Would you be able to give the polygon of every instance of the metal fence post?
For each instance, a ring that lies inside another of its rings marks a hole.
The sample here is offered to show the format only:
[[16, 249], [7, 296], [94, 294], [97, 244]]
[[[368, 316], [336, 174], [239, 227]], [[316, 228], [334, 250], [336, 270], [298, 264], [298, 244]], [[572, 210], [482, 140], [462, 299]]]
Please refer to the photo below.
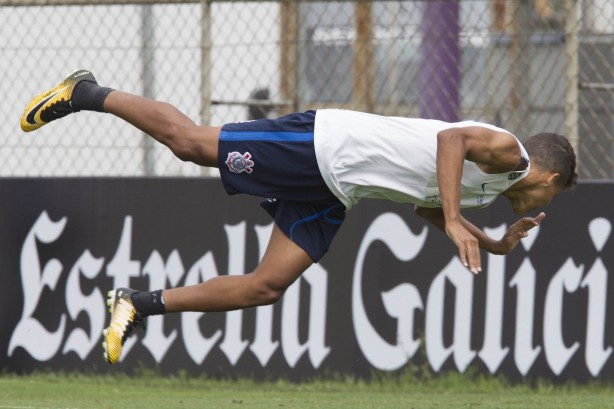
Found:
[[353, 100], [355, 107], [360, 110], [372, 113], [374, 100], [373, 93], [373, 38], [372, 15], [372, 3], [360, 0], [356, 4], [355, 24], [356, 28], [356, 38], [354, 48], [354, 65]]
[[[564, 112], [565, 122], [565, 132], [567, 137], [574, 148], [578, 157], [579, 139], [578, 131], [579, 119], [579, 98], [578, 77], [579, 73], [578, 40], [578, 31], [577, 0], [565, 0], [566, 15], [564, 28], [565, 30], [565, 56], [567, 60], [565, 71], [565, 84], [566, 82]], [[577, 165], [579, 167], [579, 161]]]
[[281, 99], [290, 102], [289, 106], [280, 107], [280, 115], [288, 114], [298, 110], [297, 85], [298, 81], [297, 69], [298, 49], [298, 6], [296, 2], [286, 1], [282, 1], [280, 5], [280, 68], [279, 72], [280, 78], [280, 91]]
[[[211, 50], [212, 46], [211, 27], [211, 0], [202, 0], [201, 5], [202, 14], [201, 19], [201, 68], [200, 72], [201, 76], [201, 100], [200, 123], [203, 125], [210, 125], [211, 119], [211, 71], [212, 67]], [[206, 167], [201, 167], [201, 173], [205, 176], [210, 176], [216, 173], [213, 169]]]
[[[154, 86], [155, 82], [154, 52], [155, 46], [153, 43], [155, 34], [152, 5], [143, 5], [141, 8], [141, 21], [142, 27], [141, 31], [142, 61], [142, 74], [143, 96], [154, 100], [155, 96]], [[143, 170], [145, 176], [155, 176], [156, 172], [155, 167], [155, 141], [145, 133], [143, 136]]]
[[516, 0], [511, 3], [510, 28], [511, 41], [510, 50], [510, 104], [511, 108], [510, 115], [509, 127], [512, 132], [524, 138], [528, 137], [533, 124], [530, 107], [530, 65], [528, 59], [531, 54], [530, 48], [531, 44], [530, 8], [532, 4], [527, 0]]

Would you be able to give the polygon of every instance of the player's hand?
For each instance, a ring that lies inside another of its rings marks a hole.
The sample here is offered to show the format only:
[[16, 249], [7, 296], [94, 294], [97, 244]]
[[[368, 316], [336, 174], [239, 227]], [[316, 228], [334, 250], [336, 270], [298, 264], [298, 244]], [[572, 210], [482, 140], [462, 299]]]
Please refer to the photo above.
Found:
[[461, 223], [447, 223], [445, 229], [447, 234], [458, 247], [460, 259], [464, 266], [468, 268], [473, 274], [478, 274], [481, 270], [481, 261], [479, 244], [477, 238], [470, 233]]
[[544, 212], [540, 212], [536, 217], [524, 217], [509, 227], [507, 231], [498, 244], [498, 249], [500, 254], [508, 254], [515, 248], [520, 240], [528, 236], [528, 231], [535, 227], [537, 227], [546, 216]]

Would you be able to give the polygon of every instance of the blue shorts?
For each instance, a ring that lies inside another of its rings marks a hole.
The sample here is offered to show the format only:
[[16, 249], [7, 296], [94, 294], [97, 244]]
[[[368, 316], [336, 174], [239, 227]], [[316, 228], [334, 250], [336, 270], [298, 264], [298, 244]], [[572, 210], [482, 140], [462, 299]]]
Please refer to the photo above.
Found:
[[314, 262], [319, 261], [326, 253], [334, 237], [345, 217], [345, 207], [332, 193], [325, 184], [318, 167], [313, 143], [315, 111], [291, 114], [278, 119], [265, 119], [224, 125], [221, 130], [218, 151], [218, 165], [223, 185], [229, 195], [243, 193], [268, 198], [261, 205], [273, 218], [278, 227], [292, 240], [308, 253]]

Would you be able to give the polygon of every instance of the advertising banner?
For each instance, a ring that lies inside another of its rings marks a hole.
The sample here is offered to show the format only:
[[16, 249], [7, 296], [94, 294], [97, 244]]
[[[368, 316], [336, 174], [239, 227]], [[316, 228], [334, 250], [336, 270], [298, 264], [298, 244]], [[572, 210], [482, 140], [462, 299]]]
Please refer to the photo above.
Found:
[[[0, 370], [23, 373], [44, 369], [101, 373], [152, 368], [165, 373], [185, 372], [195, 375], [301, 379], [342, 374], [367, 378], [375, 371], [393, 372], [428, 367], [431, 372], [453, 371], [466, 372], [471, 366], [484, 373], [501, 374], [512, 379], [533, 378], [582, 381], [614, 378], [614, 307], [608, 297], [614, 290], [608, 271], [614, 271], [614, 242], [612, 236], [614, 185], [581, 183], [574, 191], [566, 192], [545, 210], [547, 218], [507, 256], [482, 253], [483, 272], [475, 277], [462, 266], [455, 246], [444, 234], [414, 214], [412, 206], [378, 201], [362, 201], [349, 213], [328, 254], [304, 273], [275, 305], [225, 313], [187, 313], [148, 317], [146, 330], [137, 330], [126, 342], [120, 363], [112, 367], [102, 360], [101, 331], [109, 324], [105, 293], [116, 286], [147, 290], [195, 284], [222, 275], [249, 274], [265, 251], [272, 225], [258, 198], [226, 195], [217, 179], [159, 178], [90, 178], [56, 179], [0, 179]], [[467, 218], [497, 239], [518, 219], [504, 197], [488, 208], [464, 213]]]

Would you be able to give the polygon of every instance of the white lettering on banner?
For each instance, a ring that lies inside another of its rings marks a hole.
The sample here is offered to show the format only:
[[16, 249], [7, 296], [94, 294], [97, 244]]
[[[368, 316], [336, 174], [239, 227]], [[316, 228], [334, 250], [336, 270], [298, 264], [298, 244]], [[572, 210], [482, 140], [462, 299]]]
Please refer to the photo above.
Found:
[[300, 345], [299, 336], [300, 313], [299, 309], [301, 280], [297, 280], [287, 289], [282, 302], [282, 326], [281, 341], [283, 354], [289, 366], [293, 368], [303, 354], [308, 350], [310, 361], [315, 369], [319, 367], [325, 357], [329, 354], [330, 350], [325, 344], [326, 306], [327, 284], [327, 273], [319, 264], [314, 264], [305, 271], [303, 278], [311, 286], [311, 295], [309, 304], [308, 339], [306, 343]]
[[[149, 277], [149, 290], [153, 291], [165, 288], [167, 277], [171, 284], [176, 285], [184, 273], [184, 267], [177, 251], [172, 251], [166, 264], [159, 252], [154, 250], [143, 267], [142, 274]], [[163, 324], [164, 320], [163, 316], [152, 316], [147, 319], [146, 333], [141, 342], [150, 351], [156, 362], [160, 362], [171, 346], [177, 336], [177, 331], [173, 329], [168, 336], [163, 333]]]
[[21, 252], [20, 265], [22, 286], [24, 297], [24, 304], [21, 318], [11, 337], [8, 350], [9, 357], [17, 347], [22, 347], [35, 359], [41, 361], [47, 361], [55, 355], [61, 344], [66, 326], [66, 315], [62, 313], [58, 329], [53, 332], [49, 331], [36, 319], [32, 317], [38, 305], [43, 290], [47, 287], [54, 291], [63, 269], [62, 264], [56, 259], [51, 259], [41, 268], [37, 245], [37, 241], [44, 243], [51, 243], [59, 238], [68, 220], [63, 218], [57, 222], [51, 221], [47, 213], [43, 211], [27, 235]]
[[[607, 297], [607, 288], [608, 272], [602, 260], [599, 256], [593, 265], [589, 270], [581, 284], [582, 288], [588, 288], [589, 294], [589, 300], [588, 304], [585, 355], [587, 366], [591, 374], [595, 377], [599, 374], [602, 368], [612, 353], [612, 347], [603, 348], [605, 332]], [[603, 247], [610, 236], [612, 229], [611, 223], [606, 218], [598, 218], [591, 221], [589, 225], [589, 233], [593, 244], [598, 253], [602, 252]]]
[[[33, 261], [37, 262], [36, 239], [48, 244], [60, 237], [67, 220], [56, 223], [50, 221], [47, 214], [43, 213], [33, 228], [24, 246], [22, 257], [22, 271], [24, 275], [24, 315], [13, 334], [10, 352], [21, 345], [37, 360], [47, 360], [55, 355], [60, 346], [64, 332], [66, 317], [62, 316], [60, 328], [53, 334], [46, 332], [41, 324], [31, 316], [36, 308], [44, 284], [54, 289], [63, 267], [57, 260], [50, 260], [41, 275], [39, 265], [32, 265]], [[79, 273], [93, 280], [101, 271], [104, 259], [95, 259], [87, 249], [70, 272], [67, 283], [67, 306], [71, 317], [74, 321], [80, 312], [86, 312], [91, 324], [89, 335], [79, 328], [72, 332], [64, 346], [64, 354], [74, 350], [83, 360], [98, 342], [105, 318], [104, 298], [98, 289], [88, 296], [80, 295]], [[178, 251], [172, 251], [166, 264], [159, 253], [154, 250], [140, 272], [140, 262], [131, 259], [132, 217], [126, 217], [124, 223], [119, 244], [114, 256], [107, 266], [107, 275], [113, 277], [115, 286], [129, 286], [130, 277], [148, 276], [151, 290], [164, 288], [167, 280], [175, 287], [185, 272]], [[315, 367], [319, 366], [331, 350], [324, 345], [326, 320], [327, 274], [319, 265], [305, 272], [305, 280], [312, 287], [310, 307], [309, 340], [303, 345], [287, 330], [283, 331], [284, 355], [293, 367], [304, 352], [308, 352], [310, 360]], [[188, 353], [196, 363], [201, 363], [223, 334], [219, 329], [211, 338], [200, 336], [199, 319], [205, 314], [189, 313], [182, 316], [183, 337]], [[149, 317], [146, 333], [142, 341], [143, 346], [150, 351], [157, 363], [161, 361], [177, 337], [177, 331], [173, 330], [168, 336], [163, 333], [163, 316]], [[272, 306], [259, 307], [257, 338], [253, 349], [254, 353], [263, 352], [258, 358], [265, 365], [278, 345], [278, 341], [272, 342]], [[225, 338], [220, 347], [225, 352], [232, 364], [236, 363], [248, 342], [241, 340], [242, 315], [228, 315]], [[190, 285], [219, 276], [212, 254], [208, 253], [197, 262], [187, 274], [185, 285]], [[282, 327], [297, 329], [300, 279], [293, 286], [284, 299], [287, 306]], [[238, 249], [245, 247], [245, 223], [226, 227], [230, 243], [239, 244]], [[243, 274], [244, 252], [234, 250], [231, 244], [229, 272], [236, 275]], [[259, 230], [260, 243], [263, 255], [266, 242], [265, 235], [272, 230], [272, 224]], [[136, 342], [136, 338], [131, 337], [124, 346], [122, 358], [127, 355]], [[43, 336], [35, 338], [30, 337], [33, 326], [44, 332]], [[264, 343], [264, 329], [269, 342], [269, 348]], [[37, 285], [30, 284], [34, 278], [41, 282]], [[239, 264], [232, 264], [233, 260], [239, 260]], [[31, 342], [42, 339], [46, 342]]]
[[[589, 373], [597, 378], [611, 357], [614, 349], [606, 336], [608, 293], [608, 270], [601, 255], [611, 236], [612, 226], [608, 219], [596, 218], [588, 224], [589, 235], [598, 255], [589, 266], [578, 265], [571, 256], [551, 276], [543, 300], [537, 300], [537, 271], [530, 258], [531, 248], [539, 232], [537, 227], [521, 243], [527, 254], [506, 285], [505, 256], [488, 255], [485, 294], [485, 314], [480, 333], [484, 339], [479, 352], [471, 349], [471, 341], [474, 298], [474, 278], [455, 255], [431, 280], [426, 296], [410, 280], [424, 271], [409, 271], [405, 281], [379, 294], [385, 313], [396, 322], [395, 342], [386, 341], [379, 333], [378, 325], [371, 321], [363, 296], [365, 284], [365, 264], [369, 248], [377, 241], [383, 243], [396, 259], [405, 262], [415, 259], [424, 249], [429, 227], [415, 235], [399, 215], [384, 212], [368, 228], [357, 251], [352, 280], [351, 313], [357, 344], [368, 362], [377, 369], [394, 370], [403, 367], [417, 353], [421, 341], [414, 337], [416, 314], [424, 314], [425, 326], [424, 345], [428, 362], [438, 372], [451, 357], [458, 371], [464, 372], [477, 355], [491, 373], [495, 373], [513, 349], [513, 362], [521, 375], [528, 375], [543, 350], [545, 362], [555, 375], [561, 375], [580, 348], [584, 348], [584, 362]], [[154, 248], [141, 269], [141, 261], [132, 259], [132, 216], [125, 217], [117, 248], [105, 267], [105, 257], [97, 258], [86, 248], [72, 267], [67, 269], [56, 257], [41, 262], [39, 248], [60, 239], [68, 222], [67, 217], [53, 222], [46, 212], [42, 212], [26, 236], [20, 255], [20, 272], [24, 297], [21, 316], [9, 339], [8, 356], [13, 356], [17, 348], [21, 348], [38, 361], [47, 361], [59, 354], [74, 353], [83, 360], [97, 348], [106, 317], [103, 293], [97, 288], [85, 295], [82, 290], [82, 280], [95, 280], [104, 273], [113, 279], [113, 287], [129, 287], [132, 277], [148, 277], [150, 290], [181, 285], [193, 285], [219, 276], [217, 262], [210, 250], [188, 269], [184, 264], [178, 250], [171, 250], [167, 260]], [[182, 342], [190, 359], [199, 366], [216, 347], [234, 367], [248, 350], [264, 368], [278, 350], [291, 369], [307, 354], [312, 368], [319, 368], [334, 351], [326, 344], [329, 274], [321, 265], [315, 264], [288, 289], [281, 303], [280, 337], [275, 339], [273, 306], [257, 307], [253, 341], [243, 336], [243, 311], [227, 312], [224, 328], [213, 330], [209, 336], [202, 334], [206, 313], [185, 313], [180, 316], [180, 327], [164, 334], [164, 316], [149, 317], [147, 330], [141, 342], [157, 363], [162, 362], [172, 348]], [[247, 222], [224, 226], [228, 242], [228, 275], [244, 275], [247, 240]], [[44, 290], [55, 291], [63, 271], [67, 271], [65, 311], [59, 310], [57, 318], [43, 324], [36, 316]], [[586, 303], [586, 327], [564, 332], [569, 326], [565, 306], [573, 302]], [[514, 336], [503, 339], [504, 308], [512, 308], [505, 292], [515, 292]], [[259, 256], [263, 257], [273, 224], [255, 227]], [[543, 301], [544, 307], [539, 346], [534, 339], [536, 309]], [[444, 316], [445, 301], [451, 298], [450, 288], [455, 301], [453, 318]], [[137, 337], [130, 337], [124, 346], [123, 360], [137, 343]], [[307, 337], [300, 340], [299, 320], [307, 317]], [[507, 227], [501, 226], [494, 229], [485, 229], [490, 236], [501, 236]], [[309, 287], [309, 299], [301, 304], [301, 288], [306, 283]], [[453, 323], [451, 344], [445, 344], [443, 333]], [[67, 330], [67, 320], [77, 323], [77, 327]], [[308, 311], [300, 311], [300, 305], [308, 305]]]
[[132, 216], [126, 216], [124, 222], [119, 244], [114, 256], [108, 263], [106, 271], [106, 275], [113, 278], [113, 288], [126, 287], [130, 287], [130, 278], [140, 276], [141, 263], [135, 260], [131, 260], [132, 234]]
[[[536, 271], [529, 258], [525, 258], [518, 270], [510, 282], [509, 287], [517, 287], [516, 310], [516, 318], [514, 352], [514, 360], [519, 371], [522, 375], [526, 375], [541, 352], [541, 346], [533, 347], [533, 335], [535, 311], [534, 310], [535, 301]], [[522, 246], [529, 253], [540, 231], [540, 227], [538, 226], [530, 230], [529, 236], [520, 241]]]
[[[231, 365], [235, 365], [243, 353], [248, 344], [248, 342], [242, 338], [242, 323], [243, 313], [241, 310], [231, 311], [226, 313], [226, 322], [225, 335], [220, 347], [228, 359]], [[228, 238], [229, 246], [229, 256], [228, 275], [234, 276], [243, 275], [245, 272], [245, 255], [246, 239], [245, 235], [246, 225], [245, 221], [233, 226], [225, 225], [226, 234]]]
[[382, 298], [385, 309], [389, 315], [397, 320], [397, 334], [400, 350], [405, 352], [407, 361], [413, 357], [417, 351], [420, 345], [419, 339], [413, 337], [415, 310], [423, 310], [423, 303], [419, 292], [416, 287], [410, 284], [405, 283], [397, 286], [386, 292], [382, 292]]
[[98, 289], [94, 289], [91, 294], [86, 296], [81, 293], [79, 281], [80, 272], [85, 277], [89, 279], [93, 279], [97, 277], [103, 267], [104, 259], [93, 257], [89, 250], [86, 250], [77, 261], [69, 273], [66, 290], [66, 302], [69, 313], [72, 320], [76, 320], [80, 313], [85, 312], [89, 318], [90, 326], [89, 334], [80, 328], [74, 329], [66, 340], [63, 350], [64, 355], [73, 350], [81, 359], [85, 359], [94, 346], [99, 344], [100, 335], [104, 324], [104, 298], [102, 294]]
[[[476, 356], [470, 346], [471, 330], [471, 307], [473, 299], [473, 278], [460, 263], [457, 257], [433, 279], [428, 295], [425, 316], [425, 347], [429, 364], [438, 372], [452, 353], [456, 366], [462, 373]], [[358, 253], [353, 282], [353, 317], [359, 345], [363, 353], [372, 365], [379, 369], [392, 370], [404, 365], [412, 354], [403, 357], [398, 355], [398, 345], [392, 347], [382, 339], [368, 320], [362, 299], [362, 268], [366, 251], [375, 238], [384, 241], [388, 246], [390, 242], [405, 243], [408, 248], [412, 248], [412, 243], [406, 239], [386, 240], [405, 228], [382, 228], [382, 237], [370, 237], [381, 221], [377, 218], [365, 235]], [[555, 374], [559, 375], [579, 347], [578, 341], [570, 347], [566, 346], [562, 336], [564, 292], [573, 293], [579, 288], [583, 267], [574, 268], [570, 258], [552, 278], [545, 299], [543, 337], [547, 363]], [[525, 258], [509, 285], [517, 290], [514, 350], [514, 360], [521, 374], [526, 375], [541, 352], [541, 347], [533, 345], [533, 330], [535, 319], [535, 302], [536, 272], [529, 258]], [[488, 260], [484, 341], [479, 356], [491, 372], [495, 373], [509, 352], [509, 347], [502, 345], [504, 295], [505, 257], [488, 254]], [[586, 341], [586, 364], [591, 374], [596, 378], [612, 352], [612, 347], [604, 348], [605, 321], [607, 298], [607, 270], [598, 258], [581, 285], [589, 289]], [[454, 286], [456, 297], [453, 336], [453, 343], [447, 348], [443, 342], [445, 286], [446, 281]], [[592, 221], [589, 226], [591, 237], [598, 251], [602, 249], [611, 231], [611, 224], [607, 219], [599, 218]], [[422, 304], [415, 305], [412, 300], [420, 300], [420, 293], [410, 294], [414, 288], [411, 284], [401, 284], [397, 289], [406, 285], [404, 300], [406, 315], [404, 319], [410, 329], [413, 325], [413, 312], [417, 309], [422, 309]], [[536, 228], [521, 242], [528, 252], [540, 231]], [[495, 229], [485, 229], [490, 236], [501, 236], [507, 230], [506, 225]], [[391, 317], [398, 318], [386, 305], [387, 311]], [[406, 260], [401, 257], [393, 250], [396, 258]]]
[[[509, 347], [502, 347], [503, 321], [504, 300], [505, 288], [505, 257], [488, 254], [488, 269], [485, 271], [487, 284], [485, 311], [484, 336], [483, 346], [478, 355], [488, 368], [491, 373], [495, 373], [503, 360], [509, 352]], [[493, 229], [484, 228], [484, 232], [491, 237], [502, 237], [506, 230], [506, 226], [500, 226], [499, 228]]]
[[[429, 290], [426, 308], [425, 342], [427, 357], [429, 362], [435, 371], [439, 371], [449, 355], [453, 353], [454, 361], [459, 371], [464, 372], [477, 353], [470, 348], [473, 292], [473, 276], [462, 264], [458, 257], [454, 257], [452, 261], [439, 273], [433, 281]], [[446, 281], [451, 283], [455, 289], [454, 324], [452, 345], [445, 347], [443, 338], [445, 287]]]
[[[222, 335], [222, 331], [217, 329], [211, 337], [204, 337], [200, 331], [199, 320], [207, 313], [191, 312], [181, 314], [182, 330], [182, 335], [188, 354], [197, 365], [201, 364]], [[216, 265], [212, 253], [209, 252], [196, 262], [188, 272], [185, 282], [185, 286], [195, 285], [202, 281], [210, 280], [218, 276]]]
[[557, 375], [561, 373], [573, 355], [579, 347], [579, 342], [575, 342], [571, 347], [567, 347], [563, 338], [563, 309], [565, 292], [572, 293], [576, 291], [579, 287], [582, 276], [582, 266], [576, 267], [570, 257], [551, 280], [547, 290], [544, 311], [544, 323], [543, 328], [544, 350], [547, 361], [553, 372]]
[[383, 242], [399, 260], [408, 261], [416, 257], [422, 249], [427, 235], [427, 228], [423, 229], [419, 235], [414, 235], [401, 217], [393, 213], [385, 213], [375, 219], [363, 237], [357, 256], [353, 277], [352, 294], [352, 315], [358, 343], [367, 360], [377, 369], [386, 370], [394, 370], [404, 366], [415, 353], [419, 345], [419, 341], [413, 339], [413, 312], [417, 309], [421, 310], [423, 306], [418, 290], [412, 284], [403, 284], [398, 286], [386, 293], [382, 293], [385, 308], [390, 315], [397, 318], [397, 337], [398, 343], [394, 345], [389, 343], [380, 336], [369, 320], [362, 296], [363, 287], [362, 282], [362, 271], [367, 252], [371, 244], [378, 240]]
[[528, 257], [522, 263], [518, 270], [510, 282], [509, 286], [516, 288], [517, 297], [516, 300], [516, 313], [514, 349], [514, 360], [517, 368], [522, 375], [527, 375], [534, 362], [542, 351], [540, 346], [533, 347], [534, 312], [535, 298], [536, 272]]
[[582, 288], [588, 288], [589, 294], [587, 317], [585, 356], [587, 366], [591, 374], [596, 377], [599, 373], [612, 352], [612, 347], [603, 348], [606, 319], [607, 293], [607, 271], [601, 260], [597, 259], [595, 263], [591, 268], [581, 284]]
[[[261, 306], [256, 309], [256, 318], [255, 327], [256, 325], [254, 340], [249, 348], [259, 361], [262, 367], [266, 366], [275, 351], [279, 345], [279, 341], [273, 341], [273, 305]], [[255, 226], [255, 230], [258, 237], [259, 259], [263, 258], [269, 238], [273, 228], [272, 223], [267, 226]]]

